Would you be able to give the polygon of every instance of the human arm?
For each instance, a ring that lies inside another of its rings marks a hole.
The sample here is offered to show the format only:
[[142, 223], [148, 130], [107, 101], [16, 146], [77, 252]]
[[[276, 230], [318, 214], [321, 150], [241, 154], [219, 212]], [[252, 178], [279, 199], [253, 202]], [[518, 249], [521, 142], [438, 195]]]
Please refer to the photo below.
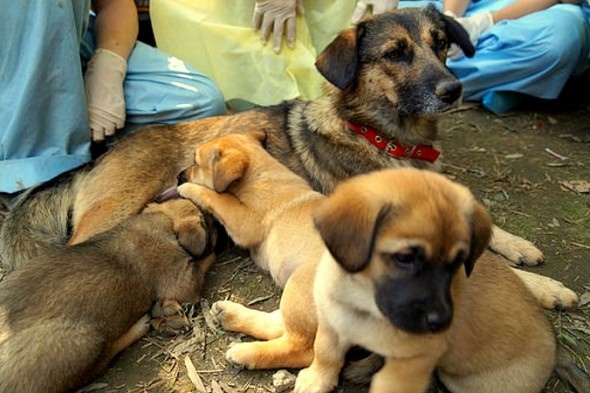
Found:
[[[559, 0], [519, 0], [497, 11], [493, 12], [486, 11], [474, 14], [468, 17], [457, 17], [464, 13], [470, 1], [462, 0], [445, 0], [443, 7], [445, 14], [452, 16], [465, 28], [469, 35], [471, 42], [475, 45], [482, 34], [496, 23], [503, 20], [516, 19], [532, 13], [546, 9], [560, 2]], [[449, 53], [449, 58], [455, 58], [460, 56], [460, 52], [456, 47], [452, 47]], [[580, 0], [565, 0], [565, 2], [576, 3]]]
[[446, 14], [455, 17], [455, 18], [463, 16], [471, 1], [472, 0], [444, 0], [442, 10]]
[[96, 18], [94, 29], [95, 29], [97, 48], [107, 49], [117, 54], [127, 60], [136, 42], [139, 28], [138, 23], [137, 9], [133, 0], [96, 0], [95, 4]]
[[94, 27], [97, 49], [88, 64], [85, 76], [85, 85], [89, 123], [94, 141], [101, 141], [107, 136], [113, 135], [117, 129], [122, 128], [125, 123], [125, 105], [123, 85], [127, 69], [127, 60], [136, 42], [138, 31], [138, 20], [136, 7], [133, 0], [96, 0], [94, 3], [97, 16]]

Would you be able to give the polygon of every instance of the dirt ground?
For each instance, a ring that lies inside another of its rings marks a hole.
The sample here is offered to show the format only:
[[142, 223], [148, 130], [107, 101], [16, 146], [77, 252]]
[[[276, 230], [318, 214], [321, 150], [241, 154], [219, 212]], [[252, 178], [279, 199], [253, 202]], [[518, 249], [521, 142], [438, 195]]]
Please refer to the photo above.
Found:
[[[571, 97], [552, 104], [535, 103], [534, 110], [524, 109], [500, 116], [493, 115], [476, 105], [465, 105], [443, 117], [440, 126], [446, 175], [470, 186], [490, 211], [497, 224], [536, 243], [545, 253], [545, 264], [527, 269], [552, 277], [563, 282], [578, 293], [581, 302], [577, 308], [566, 312], [548, 311], [547, 316], [552, 322], [559, 339], [578, 360], [582, 368], [590, 370], [590, 105]], [[215, 300], [230, 299], [249, 304], [257, 308], [268, 310], [277, 307], [279, 293], [269, 278], [255, 267], [244, 252], [233, 248], [224, 253], [208, 276], [208, 282], [201, 304], [189, 310], [193, 323], [192, 331], [173, 337], [161, 337], [152, 332], [117, 358], [106, 374], [82, 390], [86, 392], [168, 392], [257, 393], [278, 391], [273, 385], [273, 371], [238, 371], [225, 363], [224, 352], [230, 342], [249, 338], [219, 330], [211, 322], [206, 310]], [[574, 391], [554, 375], [543, 391], [560, 393]], [[363, 392], [367, 387], [342, 384], [337, 392]], [[435, 386], [432, 391], [443, 391]]]
[[[534, 103], [533, 109], [523, 109], [500, 116], [493, 115], [476, 105], [466, 105], [444, 116], [440, 126], [445, 162], [444, 170], [447, 175], [469, 186], [488, 208], [497, 224], [536, 243], [545, 253], [545, 264], [527, 269], [561, 280], [580, 295], [580, 304], [576, 309], [568, 311], [547, 311], [547, 317], [552, 321], [558, 338], [578, 360], [582, 368], [590, 370], [590, 104], [570, 97], [553, 103]], [[113, 392], [276, 392], [272, 377], [275, 371], [240, 371], [229, 366], [224, 359], [224, 352], [230, 342], [249, 339], [235, 334], [221, 331], [212, 324], [205, 310], [215, 301], [225, 299], [240, 301], [261, 309], [269, 310], [277, 307], [279, 294], [269, 278], [255, 267], [244, 252], [233, 248], [224, 253], [208, 276], [208, 282], [201, 304], [191, 310], [193, 330], [175, 337], [161, 337], [153, 333], [124, 352], [112, 365], [106, 374], [82, 391]], [[543, 391], [560, 393], [574, 391], [555, 375]], [[366, 392], [366, 387], [342, 384], [337, 392]], [[432, 391], [443, 391], [434, 385]]]

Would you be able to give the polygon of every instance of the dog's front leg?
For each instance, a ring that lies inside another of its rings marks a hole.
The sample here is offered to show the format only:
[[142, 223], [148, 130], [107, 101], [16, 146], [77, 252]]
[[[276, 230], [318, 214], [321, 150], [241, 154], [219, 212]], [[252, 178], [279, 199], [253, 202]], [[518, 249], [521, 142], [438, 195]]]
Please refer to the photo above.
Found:
[[228, 193], [218, 193], [206, 187], [192, 183], [184, 183], [178, 187], [178, 191], [181, 196], [188, 199], [213, 215], [225, 228], [230, 238], [238, 245], [245, 248], [249, 248], [259, 245], [264, 239], [265, 232], [254, 229], [261, 224], [262, 219], [256, 212], [244, 205], [234, 196]]
[[312, 364], [307, 368], [300, 371], [297, 378], [294, 393], [326, 393], [332, 391], [337, 384], [340, 371], [343, 367], [346, 353], [352, 345], [342, 337], [324, 320], [320, 317], [314, 344], [314, 356]]
[[544, 257], [542, 252], [531, 242], [518, 236], [512, 234], [494, 225], [492, 228], [492, 236], [489, 245], [490, 249], [506, 258], [511, 266], [521, 265], [534, 266], [542, 263]]
[[513, 271], [522, 281], [538, 302], [546, 309], [571, 309], [577, 304], [578, 300], [577, 294], [562, 283], [549, 277], [544, 276], [530, 272], [521, 270], [514, 268]]
[[416, 356], [411, 358], [387, 358], [384, 365], [379, 372], [375, 374], [371, 382], [370, 393], [422, 393], [426, 391], [430, 383], [431, 377], [436, 365], [437, 357]]

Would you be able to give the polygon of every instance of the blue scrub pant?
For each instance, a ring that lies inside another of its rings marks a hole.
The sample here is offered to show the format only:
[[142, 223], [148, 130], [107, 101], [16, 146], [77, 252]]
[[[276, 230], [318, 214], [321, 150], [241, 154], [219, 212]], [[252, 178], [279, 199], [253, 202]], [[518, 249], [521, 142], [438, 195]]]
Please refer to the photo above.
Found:
[[[472, 58], [464, 57], [448, 61], [448, 66], [460, 79], [464, 87], [464, 96], [466, 100], [479, 101], [488, 109], [496, 113], [501, 113], [513, 108], [525, 95], [546, 99], [553, 99], [557, 98], [568, 79], [585, 71], [590, 67], [590, 27], [585, 11], [579, 5], [559, 4], [545, 10], [530, 14], [518, 19], [501, 21], [486, 31], [476, 43], [476, 55]], [[511, 4], [516, 0], [474, 0], [468, 7], [465, 17], [485, 10], [492, 12]], [[430, 1], [400, 1], [400, 7], [425, 6]], [[434, 5], [441, 10], [443, 3], [439, 0], [433, 0]]]
[[[90, 160], [90, 138], [83, 83], [83, 68], [95, 49], [92, 18], [87, 1], [73, 0], [32, 0], [25, 2], [5, 2], [0, 17], [0, 121], [0, 192], [12, 193], [32, 187]], [[168, 124], [225, 113], [224, 97], [213, 81], [182, 61], [138, 41], [128, 60], [128, 69], [124, 87], [128, 125], [137, 124]]]

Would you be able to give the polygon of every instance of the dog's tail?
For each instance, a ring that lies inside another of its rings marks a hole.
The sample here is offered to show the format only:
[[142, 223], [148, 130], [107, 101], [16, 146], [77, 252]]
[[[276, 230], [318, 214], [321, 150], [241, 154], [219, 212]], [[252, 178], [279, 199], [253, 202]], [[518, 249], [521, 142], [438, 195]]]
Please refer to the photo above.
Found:
[[71, 212], [76, 195], [91, 168], [91, 163], [64, 173], [49, 181], [18, 196], [8, 211], [4, 213], [4, 217], [0, 225], [0, 264], [9, 271], [16, 269], [32, 258], [40, 254], [62, 246], [66, 243], [70, 235], [70, 220]]

